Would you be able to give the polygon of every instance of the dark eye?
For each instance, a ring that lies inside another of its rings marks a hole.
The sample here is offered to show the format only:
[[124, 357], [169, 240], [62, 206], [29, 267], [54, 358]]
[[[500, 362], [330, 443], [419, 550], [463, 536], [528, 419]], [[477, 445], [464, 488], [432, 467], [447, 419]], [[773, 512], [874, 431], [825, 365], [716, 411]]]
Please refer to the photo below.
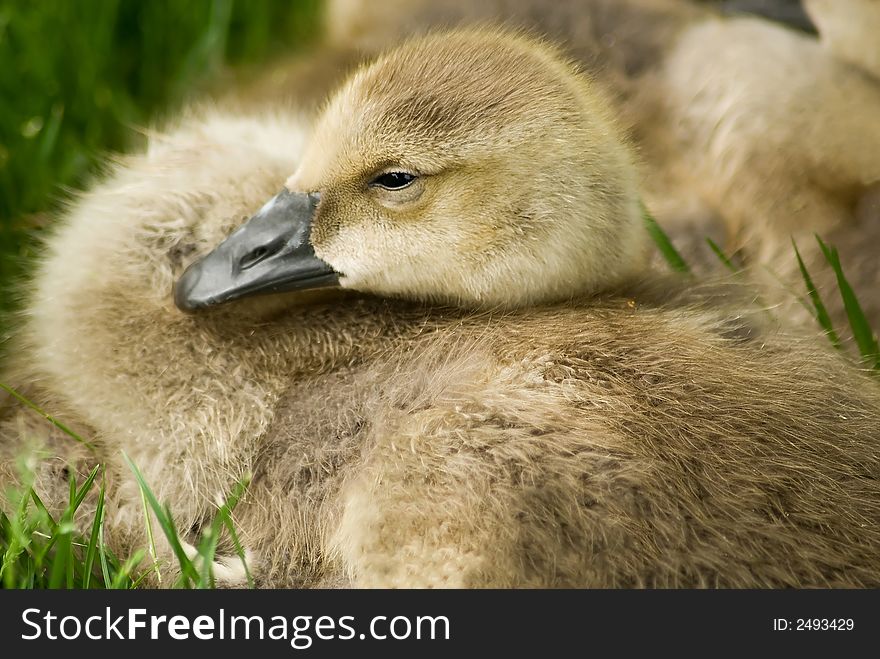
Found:
[[406, 187], [416, 180], [417, 176], [413, 174], [402, 172], [389, 172], [378, 176], [370, 182], [370, 186], [376, 186], [391, 190], [398, 190]]

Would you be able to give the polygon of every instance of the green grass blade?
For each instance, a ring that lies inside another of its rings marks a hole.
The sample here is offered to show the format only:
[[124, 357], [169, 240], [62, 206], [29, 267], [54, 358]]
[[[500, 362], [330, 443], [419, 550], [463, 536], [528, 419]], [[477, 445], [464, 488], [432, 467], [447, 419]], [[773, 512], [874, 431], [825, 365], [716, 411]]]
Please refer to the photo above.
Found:
[[91, 451], [96, 451], [93, 445], [71, 430], [65, 425], [44, 411], [38, 406], [11, 387], [1, 382], [0, 383], [0, 389], [4, 390], [21, 402], [36, 412], [63, 432], [72, 438], [89, 448]]
[[72, 511], [76, 513], [83, 501], [90, 491], [100, 468], [100, 465], [96, 465], [91, 471], [86, 479], [76, 492], [72, 506]]
[[[4, 554], [3, 575], [5, 588], [26, 588], [36, 580], [36, 572], [42, 568], [36, 564], [30, 551], [34, 544], [34, 537], [31, 526], [26, 523], [27, 518], [29, 497], [26, 491], [19, 499], [17, 510], [11, 518], [6, 517], [8, 532], [5, 537], [9, 539], [9, 545]], [[32, 491], [32, 486], [27, 488]]]
[[151, 569], [146, 569], [148, 570], [144, 570], [138, 578], [131, 583], [131, 589], [137, 589], [140, 585], [145, 579], [149, 573]]
[[[181, 553], [175, 552], [181, 567], [181, 573], [174, 584], [174, 588], [192, 588], [199, 582], [199, 575], [194, 563], [187, 555], [180, 542], [180, 536], [175, 524], [169, 506], [164, 506], [164, 518], [166, 519], [169, 530], [165, 532], [167, 537], [173, 537], [176, 544], [181, 547]], [[180, 560], [182, 555], [183, 561]]]
[[100, 523], [98, 534], [98, 551], [101, 567], [101, 571], [105, 589], [109, 589], [112, 582], [110, 575], [109, 563], [107, 554], [108, 552], [104, 542], [104, 532], [105, 514], [103, 493], [106, 491], [106, 473], [103, 473], [102, 480], [101, 493], [99, 499], [101, 506]]
[[[212, 567], [221, 530], [223, 526], [232, 527], [231, 515], [250, 483], [250, 475], [246, 475], [238, 481], [224, 503], [219, 508], [206, 534], [204, 534], [199, 545], [199, 553], [201, 560], [201, 573], [197, 588], [210, 588], [214, 587]], [[236, 548], [240, 553], [248, 580], [250, 585], [251, 580], [247, 565], [244, 559], [244, 553], [239, 544]]]
[[64, 109], [62, 105], [54, 105], [50, 111], [48, 120], [42, 132], [37, 159], [43, 167], [46, 167], [55, 149], [58, 140], [60, 127], [63, 119]]
[[813, 305], [813, 314], [826, 334], [833, 346], [838, 350], [842, 349], [842, 345], [838, 335], [834, 329], [832, 322], [822, 299], [802, 259], [795, 241], [792, 237], [792, 243], [796, 256], [801, 274], [806, 286], [809, 297]]
[[110, 589], [112, 582], [106, 548], [103, 541], [103, 516], [102, 518], [100, 534], [101, 540], [98, 546], [99, 555], [101, 567], [101, 572], [105, 589]]
[[127, 455], [123, 452], [123, 457], [135, 476], [141, 489], [145, 496], [148, 503], [167, 538], [179, 563], [184, 586], [199, 582], [199, 574], [183, 549], [176, 529], [170, 514], [164, 510], [147, 484], [141, 473]]
[[58, 589], [64, 584], [67, 578], [68, 566], [72, 558], [72, 525], [63, 523], [67, 520], [62, 520], [62, 522], [53, 536], [52, 540], [55, 546], [54, 553], [51, 558], [51, 565], [49, 583], [49, 589]]
[[[198, 549], [201, 560], [199, 579], [196, 585], [197, 589], [210, 589], [215, 587], [212, 567], [219, 538], [219, 532], [213, 523], [203, 535]], [[219, 519], [219, 513], [215, 520]]]
[[676, 271], [686, 274], [691, 274], [690, 269], [685, 260], [674, 246], [668, 236], [648, 210], [644, 204], [641, 205], [643, 220], [649, 234], [671, 268]]
[[58, 525], [34, 489], [31, 486], [28, 491], [29, 493], [29, 497], [37, 508], [40, 513], [45, 517], [49, 524], [51, 530], [54, 530]]
[[161, 583], [162, 579], [153, 529], [152, 520], [150, 516], [148, 504], [144, 490], [140, 490], [141, 500], [145, 521], [145, 525], [147, 536], [149, 553], [152, 560], [152, 565], [159, 583]]
[[93, 567], [95, 558], [99, 550], [99, 544], [102, 538], [103, 513], [104, 509], [105, 491], [105, 485], [102, 478], [102, 483], [99, 489], [97, 502], [91, 531], [85, 554], [83, 570], [84, 570], [82, 588], [87, 589], [90, 587]]
[[143, 549], [137, 551], [124, 563], [115, 576], [110, 589], [129, 589], [132, 585], [132, 581], [130, 575], [133, 569], [143, 560], [145, 553]]
[[5, 513], [0, 509], [0, 537], [2, 537], [6, 546], [3, 555], [2, 565], [0, 563], [0, 580], [4, 589], [11, 589], [15, 587], [16, 574], [15, 566], [21, 553], [17, 541], [17, 535], [14, 530], [14, 526]]
[[62, 521], [67, 521], [69, 529], [66, 542], [68, 542], [67, 559], [65, 566], [65, 585], [68, 590], [73, 588], [75, 573], [74, 565], [75, 561], [73, 536], [75, 529], [73, 518], [76, 509], [75, 504], [77, 493], [77, 488], [75, 479], [72, 470], [69, 473], [69, 504]]
[[710, 238], [706, 237], [705, 239], [710, 248], [724, 265], [732, 272], [735, 274], [739, 273], [740, 271], [731, 261], [717, 244]]
[[872, 329], [863, 311], [855, 293], [845, 276], [841, 265], [837, 248], [827, 246], [818, 235], [815, 236], [826, 259], [834, 271], [837, 278], [838, 287], [857, 346], [864, 362], [874, 369], [880, 370], [880, 348]]
[[249, 589], [255, 588], [255, 584], [247, 563], [246, 554], [235, 529], [231, 516], [226, 513], [222, 514], [223, 522], [232, 540], [235, 550], [241, 561], [244, 569]]
[[37, 517], [23, 530], [30, 538], [46, 536], [45, 540], [40, 542], [30, 542], [26, 547], [32, 559], [35, 569], [39, 571], [47, 560], [57, 541], [61, 536], [59, 523], [55, 521], [32, 486], [29, 489], [29, 498], [36, 507]]

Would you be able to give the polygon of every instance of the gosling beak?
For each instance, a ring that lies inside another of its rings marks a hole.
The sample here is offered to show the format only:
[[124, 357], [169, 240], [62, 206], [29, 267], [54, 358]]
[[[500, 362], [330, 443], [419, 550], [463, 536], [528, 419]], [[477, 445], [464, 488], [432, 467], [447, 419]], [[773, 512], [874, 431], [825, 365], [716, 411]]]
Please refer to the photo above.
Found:
[[311, 289], [336, 285], [339, 275], [326, 263], [316, 256], [309, 241], [311, 224], [319, 198], [318, 194], [293, 193], [284, 189], [210, 253], [187, 268], [174, 287], [174, 301], [179, 309], [189, 312], [248, 296], [287, 291]]

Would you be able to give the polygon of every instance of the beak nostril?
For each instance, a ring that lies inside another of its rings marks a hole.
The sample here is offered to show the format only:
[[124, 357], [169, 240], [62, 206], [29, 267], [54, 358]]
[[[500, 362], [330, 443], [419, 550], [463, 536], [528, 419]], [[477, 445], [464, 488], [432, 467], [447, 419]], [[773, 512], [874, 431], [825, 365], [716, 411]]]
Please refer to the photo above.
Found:
[[181, 310], [192, 311], [259, 294], [311, 289], [338, 285], [339, 277], [331, 266], [317, 257], [308, 241], [311, 225], [317, 202], [313, 195], [283, 191], [277, 195], [258, 212], [234, 231], [212, 251], [190, 266], [179, 279], [174, 290], [175, 303]]
[[242, 261], [242, 267], [246, 268], [255, 263], [260, 261], [267, 255], [268, 251], [265, 247], [259, 247], [246, 256]]
[[277, 253], [284, 247], [284, 240], [276, 240], [269, 244], [259, 246], [247, 253], [239, 260], [239, 270], [246, 270], [256, 265]]

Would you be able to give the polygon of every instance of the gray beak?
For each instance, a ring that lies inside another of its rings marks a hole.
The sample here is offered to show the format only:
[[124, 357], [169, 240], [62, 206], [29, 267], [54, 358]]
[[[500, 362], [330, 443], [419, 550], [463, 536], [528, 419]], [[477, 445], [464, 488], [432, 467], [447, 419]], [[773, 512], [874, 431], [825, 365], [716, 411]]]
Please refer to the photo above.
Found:
[[179, 309], [188, 312], [249, 296], [279, 292], [319, 288], [338, 284], [338, 274], [326, 263], [316, 256], [309, 241], [312, 220], [319, 200], [319, 194], [293, 193], [285, 189], [264, 205], [262, 209], [206, 256], [189, 266], [174, 286], [174, 300]]

